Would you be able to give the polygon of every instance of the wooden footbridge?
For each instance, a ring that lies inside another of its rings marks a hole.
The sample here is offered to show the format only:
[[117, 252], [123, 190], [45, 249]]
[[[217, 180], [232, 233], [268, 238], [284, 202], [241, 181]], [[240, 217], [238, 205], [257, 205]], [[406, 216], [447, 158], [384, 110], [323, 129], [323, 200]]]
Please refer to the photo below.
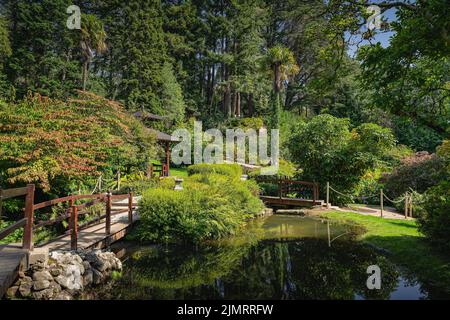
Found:
[[[118, 195], [107, 193], [91, 195], [73, 195], [35, 204], [34, 200], [35, 186], [31, 184], [26, 187], [6, 190], [0, 190], [0, 209], [2, 200], [25, 196], [24, 218], [11, 225], [5, 229], [0, 231], [0, 241], [17, 230], [23, 228], [23, 239], [22, 244], [16, 244], [0, 245], [0, 299], [13, 283], [17, 277], [19, 272], [27, 269], [36, 252], [47, 252], [57, 250], [71, 250], [95, 248], [103, 248], [125, 236], [133, 223], [138, 219], [136, 199], [131, 193]], [[46, 243], [35, 247], [33, 243], [33, 232], [41, 228], [56, 225], [62, 226], [64, 221], [69, 221], [68, 226], [62, 235]], [[54, 206], [63, 207], [65, 211], [53, 220], [36, 221], [36, 213]], [[101, 205], [103, 214], [83, 223], [78, 222], [79, 218], [88, 215], [93, 208], [98, 209]]]
[[319, 199], [319, 184], [315, 182], [302, 181], [283, 178], [277, 178], [260, 176], [255, 178], [258, 183], [263, 186], [263, 193], [260, 197], [265, 204], [269, 206], [285, 208], [320, 206], [324, 206], [324, 201]]

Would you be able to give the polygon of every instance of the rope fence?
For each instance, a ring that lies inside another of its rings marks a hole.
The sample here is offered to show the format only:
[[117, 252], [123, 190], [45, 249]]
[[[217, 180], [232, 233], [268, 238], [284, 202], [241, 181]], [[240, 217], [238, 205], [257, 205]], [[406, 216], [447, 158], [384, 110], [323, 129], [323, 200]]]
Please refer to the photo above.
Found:
[[375, 195], [363, 196], [355, 196], [350, 194], [346, 194], [335, 189], [331, 186], [329, 182], [327, 182], [326, 191], [326, 204], [327, 208], [330, 208], [330, 191], [334, 192], [339, 195], [353, 200], [356, 199], [370, 199], [374, 198], [379, 197], [380, 201], [380, 214], [383, 218], [384, 208], [384, 199], [395, 205], [403, 202], [405, 203], [404, 207], [404, 211], [405, 219], [413, 216], [413, 203], [417, 205], [417, 202], [413, 202], [413, 192], [407, 192], [400, 198], [396, 200], [393, 200], [384, 193], [383, 189], [380, 190], [380, 194]]

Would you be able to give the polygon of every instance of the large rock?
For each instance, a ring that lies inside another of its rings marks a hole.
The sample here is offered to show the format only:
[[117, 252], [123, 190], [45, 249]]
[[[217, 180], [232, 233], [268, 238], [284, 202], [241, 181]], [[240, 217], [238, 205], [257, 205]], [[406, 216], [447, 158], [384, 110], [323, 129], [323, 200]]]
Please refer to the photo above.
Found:
[[32, 297], [37, 300], [50, 300], [58, 295], [61, 291], [61, 287], [58, 283], [54, 282], [51, 282], [48, 288], [44, 290], [40, 291], [33, 292]]
[[25, 298], [30, 296], [34, 299], [39, 300], [69, 300], [78, 295], [88, 286], [94, 284], [101, 284], [108, 279], [113, 270], [121, 271], [123, 265], [113, 252], [103, 252], [99, 249], [94, 251], [72, 252], [57, 251], [50, 253], [50, 257], [47, 262], [42, 255], [35, 255], [34, 266], [26, 272], [33, 276], [31, 278], [21, 271], [19, 279], [8, 291], [8, 297], [20, 296]]
[[32, 287], [33, 287], [33, 282], [32, 278], [26, 276], [21, 279], [21, 283], [19, 287], [19, 291], [22, 297], [25, 297], [23, 298], [30, 296]]
[[36, 281], [44, 281], [44, 280], [48, 281], [52, 281], [53, 279], [53, 278], [49, 271], [38, 271], [33, 274], [33, 280]]
[[33, 286], [33, 290], [36, 291], [40, 291], [49, 288], [50, 284], [50, 281], [46, 280], [37, 280], [39, 281], [34, 281]]
[[71, 286], [72, 288], [73, 278], [68, 277], [61, 275], [60, 275], [56, 277], [55, 280], [61, 287], [70, 289]]
[[71, 290], [82, 290], [83, 288], [83, 282], [82, 273], [80, 267], [81, 266], [71, 265], [67, 265], [64, 269], [62, 274], [56, 277], [55, 279], [57, 283], [58, 283], [64, 288]]
[[50, 300], [54, 295], [54, 291], [51, 289], [47, 289], [40, 291], [36, 291], [32, 293], [32, 295], [33, 299], [38, 300]]

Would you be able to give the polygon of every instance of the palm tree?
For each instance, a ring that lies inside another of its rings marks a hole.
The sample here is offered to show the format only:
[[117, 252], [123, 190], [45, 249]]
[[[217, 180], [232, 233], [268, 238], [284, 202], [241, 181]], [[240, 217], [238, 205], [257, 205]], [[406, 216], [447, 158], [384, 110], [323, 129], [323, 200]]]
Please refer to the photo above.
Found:
[[279, 128], [279, 120], [281, 105], [281, 94], [283, 87], [283, 82], [288, 80], [300, 72], [300, 67], [297, 65], [296, 60], [292, 52], [288, 48], [278, 45], [270, 49], [269, 49], [263, 61], [263, 65], [266, 70], [269, 70], [273, 78], [274, 107], [274, 119], [272, 124], [272, 128]]
[[90, 64], [94, 56], [94, 51], [98, 54], [105, 52], [107, 48], [106, 41], [106, 33], [103, 24], [96, 16], [88, 14], [90, 15], [82, 15], [81, 35], [80, 44], [83, 58], [82, 79], [82, 88], [85, 92], [88, 78]]

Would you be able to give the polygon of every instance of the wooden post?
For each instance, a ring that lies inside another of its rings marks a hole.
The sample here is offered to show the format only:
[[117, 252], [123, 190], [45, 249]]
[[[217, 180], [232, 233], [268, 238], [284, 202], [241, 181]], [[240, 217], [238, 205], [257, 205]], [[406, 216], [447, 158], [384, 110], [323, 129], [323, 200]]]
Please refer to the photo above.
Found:
[[413, 215], [413, 195], [412, 192], [409, 198], [409, 217], [411, 217], [412, 219]]
[[165, 150], [166, 156], [166, 164], [167, 176], [170, 176], [170, 142], [166, 142]]
[[384, 197], [383, 193], [383, 189], [381, 189], [380, 192], [380, 205], [381, 211], [380, 209], [381, 215], [381, 217], [383, 217]]
[[317, 186], [315, 182], [314, 181], [313, 190], [313, 205], [317, 204], [316, 203], [317, 197]]
[[408, 194], [406, 191], [405, 196], [405, 203], [404, 207], [405, 219], [407, 219], [408, 215]]
[[3, 197], [2, 193], [3, 193], [2, 189], [0, 187], [0, 223], [2, 220], [2, 207]]
[[25, 201], [25, 218], [28, 220], [24, 228], [23, 243], [23, 249], [29, 250], [33, 250], [33, 235], [34, 213], [34, 201], [35, 185], [30, 183], [27, 187], [27, 193]]
[[327, 221], [327, 228], [328, 240], [328, 244], [330, 248], [331, 246], [331, 239], [330, 228], [329, 221]]
[[129, 192], [128, 197], [128, 220], [129, 224], [132, 224], [133, 222], [133, 204], [133, 196], [131, 192]]
[[279, 177], [278, 179], [278, 187], [279, 199], [282, 199], [282, 181]]
[[110, 190], [107, 194], [106, 201], [106, 221], [105, 231], [108, 236], [111, 232], [111, 208], [112, 204], [111, 199], [111, 194]]
[[330, 186], [329, 182], [327, 182], [326, 187], [326, 206], [328, 210], [330, 208], [329, 195], [329, 190]]
[[78, 207], [73, 205], [73, 201], [72, 199], [71, 216], [71, 250], [77, 250], [78, 230]]
[[121, 184], [121, 173], [120, 168], [117, 173], [117, 190], [120, 190]]

